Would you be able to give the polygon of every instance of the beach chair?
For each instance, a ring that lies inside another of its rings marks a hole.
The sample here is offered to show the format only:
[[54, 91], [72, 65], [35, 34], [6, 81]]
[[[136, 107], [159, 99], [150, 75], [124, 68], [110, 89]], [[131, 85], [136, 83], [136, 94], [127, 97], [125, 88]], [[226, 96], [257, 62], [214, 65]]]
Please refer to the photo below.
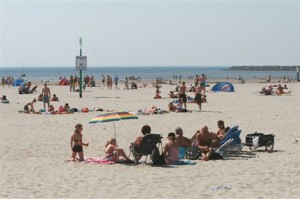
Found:
[[240, 136], [241, 132], [242, 131], [238, 129], [238, 126], [234, 126], [236, 127], [233, 127], [228, 131], [224, 137], [220, 142], [221, 146], [223, 146], [222, 150], [220, 150], [224, 157], [225, 156], [226, 158], [227, 154], [228, 153], [234, 153], [237, 155], [239, 155], [241, 150], [243, 147], [243, 145]]
[[232, 138], [229, 139], [225, 142], [218, 148], [214, 148], [214, 153], [217, 153], [221, 155], [225, 160], [227, 157], [227, 151], [228, 147], [234, 139]]
[[37, 85], [35, 86], [31, 89], [29, 90], [29, 94], [31, 94], [35, 92], [37, 92], [37, 90], [36, 90], [38, 86]]
[[19, 94], [33, 94], [33, 93], [38, 91], [36, 90], [38, 86], [37, 85], [35, 86], [31, 89], [27, 90], [27, 88], [23, 86], [20, 86], [18, 89]]
[[130, 147], [130, 152], [129, 157], [131, 153], [133, 154], [136, 165], [138, 163], [137, 158], [138, 160], [138, 156], [142, 156], [144, 155], [146, 156], [145, 163], [147, 160], [148, 155], [151, 155], [155, 148], [158, 148], [160, 145], [162, 149], [162, 145], [161, 141], [162, 137], [160, 134], [146, 134], [143, 139], [142, 143], [138, 146], [136, 146], [132, 143]]

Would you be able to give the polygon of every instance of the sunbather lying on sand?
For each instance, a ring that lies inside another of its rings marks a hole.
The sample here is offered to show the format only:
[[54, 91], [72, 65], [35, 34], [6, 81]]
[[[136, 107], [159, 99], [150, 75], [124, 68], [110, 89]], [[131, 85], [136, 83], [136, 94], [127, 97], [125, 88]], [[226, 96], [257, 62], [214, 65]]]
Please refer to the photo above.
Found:
[[[144, 110], [143, 114], [145, 115], [160, 114], [167, 113], [170, 111], [163, 110], [159, 108], [155, 107], [157, 106], [153, 106], [149, 109], [144, 109]], [[139, 110], [138, 112], [140, 112]]]

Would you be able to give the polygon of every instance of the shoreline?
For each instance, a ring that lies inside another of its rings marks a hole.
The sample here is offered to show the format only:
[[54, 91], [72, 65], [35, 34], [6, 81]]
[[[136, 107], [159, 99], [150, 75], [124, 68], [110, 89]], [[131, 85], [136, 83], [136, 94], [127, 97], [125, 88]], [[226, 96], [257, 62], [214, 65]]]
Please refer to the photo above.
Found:
[[[117, 75], [120, 80], [124, 80], [126, 76], [135, 78], [140, 77], [144, 81], [150, 82], [156, 80], [156, 78], [160, 78], [165, 81], [169, 81], [178, 82], [179, 77], [187, 82], [192, 82], [196, 74], [205, 74], [210, 82], [224, 81], [228, 81], [233, 82], [238, 79], [241, 78], [251, 82], [258, 82], [263, 79], [271, 77], [271, 80], [283, 79], [285, 78], [294, 79], [298, 78], [296, 72], [292, 71], [242, 71], [226, 70], [225, 67], [214, 67], [202, 67], [204, 68], [198, 67], [173, 67], [159, 67], [155, 68], [147, 67], [136, 67], [112, 68], [107, 67], [100, 70], [96, 68], [90, 68], [87, 70], [83, 71], [83, 77], [87, 75], [92, 76], [93, 75], [96, 81], [101, 81], [101, 76], [104, 75], [105, 76], [110, 75], [112, 76]], [[74, 75], [79, 76], [79, 72], [74, 69], [66, 68], [58, 68], [56, 69], [52, 68], [46, 69], [42, 68], [38, 68], [34, 69], [30, 68], [28, 70], [24, 71], [27, 76], [22, 78], [28, 81], [42, 82], [43, 81], [51, 81], [52, 84], [58, 82], [60, 77], [64, 77], [69, 79], [70, 75]], [[0, 69], [2, 76], [6, 77], [11, 76], [16, 79], [20, 78], [21, 73], [16, 70], [12, 69]], [[176, 76], [178, 79], [175, 79]]]
[[300, 66], [294, 65], [296, 66], [288, 66], [270, 65], [267, 65], [263, 66], [232, 66], [224, 70], [228, 70], [245, 71], [295, 71], [299, 70]]
[[[295, 80], [289, 81], [285, 81], [282, 79], [274, 79], [269, 82], [267, 82], [263, 79], [259, 79], [255, 78], [257, 79], [243, 79], [245, 80], [245, 84], [249, 83], [254, 84], [266, 83], [267, 84], [275, 84], [282, 83], [280, 84], [295, 83], [299, 83], [299, 82]], [[208, 85], [215, 84], [221, 82], [229, 82], [233, 84], [242, 84], [238, 78], [216, 78], [214, 79], [208, 79]], [[31, 81], [33, 86], [34, 85], [38, 85], [39, 86], [44, 84], [45, 82], [49, 85], [59, 85], [59, 81], [39, 81], [33, 80], [35, 81]], [[140, 85], [144, 83], [145, 83], [149, 86], [150, 84], [151, 86], [153, 82], [156, 82], [156, 80], [129, 80], [129, 83], [134, 82]], [[180, 80], [172, 80], [171, 84], [170, 83], [170, 81], [163, 81], [165, 82], [158, 85], [162, 85], [174, 85], [178, 84]], [[185, 81], [187, 85], [191, 84], [193, 85], [194, 84], [194, 80], [190, 79], [182, 79], [181, 82]], [[95, 82], [95, 87], [104, 87], [102, 86], [102, 82], [103, 81], [99, 80]], [[119, 85], [121, 88], [124, 84], [124, 80], [120, 80]]]

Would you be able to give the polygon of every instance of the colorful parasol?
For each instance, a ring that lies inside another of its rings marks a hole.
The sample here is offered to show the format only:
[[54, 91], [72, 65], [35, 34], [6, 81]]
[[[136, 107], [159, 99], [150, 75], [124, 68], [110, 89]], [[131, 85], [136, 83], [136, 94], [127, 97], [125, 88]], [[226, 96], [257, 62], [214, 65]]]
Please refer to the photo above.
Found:
[[114, 121], [124, 120], [129, 119], [138, 119], [137, 115], [134, 114], [126, 111], [113, 111], [111, 112], [107, 112], [99, 115], [93, 118], [88, 122], [91, 123], [98, 123], [109, 122], [113, 121], [114, 128], [114, 132], [115, 138], [116, 140], [116, 134]]

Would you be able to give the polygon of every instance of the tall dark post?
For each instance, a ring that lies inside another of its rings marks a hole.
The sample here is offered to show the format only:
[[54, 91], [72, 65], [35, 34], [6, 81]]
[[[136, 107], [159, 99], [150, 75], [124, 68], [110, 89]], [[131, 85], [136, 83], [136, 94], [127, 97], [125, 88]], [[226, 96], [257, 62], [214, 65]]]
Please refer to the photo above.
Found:
[[[80, 78], [79, 82], [80, 80], [79, 85], [79, 95], [81, 99], [82, 97], [82, 71], [80, 68]], [[81, 36], [79, 40], [80, 46], [80, 56], [82, 56], [82, 40]]]
[[296, 71], [297, 69], [297, 81], [300, 81], [299, 73], [300, 67], [297, 67]]

